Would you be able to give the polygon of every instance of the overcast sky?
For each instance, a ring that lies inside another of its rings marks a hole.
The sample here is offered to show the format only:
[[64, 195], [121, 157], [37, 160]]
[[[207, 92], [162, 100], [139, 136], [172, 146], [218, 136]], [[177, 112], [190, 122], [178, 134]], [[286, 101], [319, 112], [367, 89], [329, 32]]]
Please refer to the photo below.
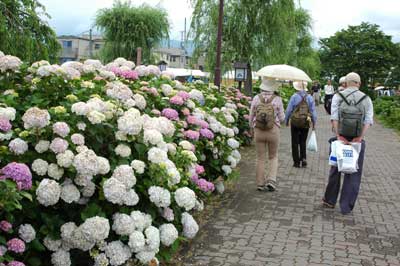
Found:
[[[329, 37], [337, 31], [347, 27], [349, 25], [357, 25], [364, 21], [378, 24], [385, 33], [393, 36], [395, 42], [400, 42], [400, 0], [299, 0], [295, 0], [304, 8], [310, 11], [313, 21], [313, 34], [315, 38]], [[89, 29], [93, 23], [96, 12], [99, 9], [113, 6], [113, 0], [40, 0], [40, 2], [46, 6], [47, 11], [51, 16], [50, 25], [55, 28], [57, 34], [79, 34]], [[169, 19], [171, 23], [171, 38], [179, 40], [181, 35], [180, 31], [183, 31], [185, 17], [189, 22], [192, 11], [190, 4], [190, 0], [132, 0], [133, 5], [139, 5], [145, 2], [153, 6], [158, 4], [165, 8], [169, 15]]]

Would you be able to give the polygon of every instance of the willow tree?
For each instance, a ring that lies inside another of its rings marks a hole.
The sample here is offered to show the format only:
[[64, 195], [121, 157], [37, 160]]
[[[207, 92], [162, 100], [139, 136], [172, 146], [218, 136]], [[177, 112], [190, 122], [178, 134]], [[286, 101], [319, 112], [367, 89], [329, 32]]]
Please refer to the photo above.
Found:
[[46, 12], [44, 6], [35, 0], [2, 0], [0, 3], [0, 50], [7, 54], [15, 55], [26, 61], [31, 62], [44, 59], [55, 61], [60, 47], [54, 31], [43, 18], [50, 18]]
[[[225, 0], [222, 51], [223, 49], [222, 59], [223, 69], [227, 70], [232, 68], [232, 61], [243, 61], [256, 68], [269, 64], [282, 63], [287, 63], [291, 62], [296, 54], [298, 41], [297, 34], [299, 30], [305, 28], [308, 30], [309, 24], [304, 24], [299, 18], [305, 14], [307, 15], [304, 10], [300, 12], [296, 7], [293, 0]], [[217, 30], [218, 10], [218, 0], [192, 0], [194, 9], [191, 27], [191, 34], [195, 42], [195, 56], [205, 55], [206, 59], [206, 65], [207, 69], [212, 71], [215, 66], [215, 38]], [[248, 75], [248, 80], [246, 84], [247, 89], [251, 89], [251, 75]]]
[[95, 23], [99, 29], [103, 32], [105, 40], [105, 44], [102, 51], [102, 56], [104, 60], [111, 60], [120, 57], [124, 57], [133, 61], [136, 57], [136, 49], [141, 46], [143, 53], [143, 58], [145, 62], [151, 62], [151, 49], [157, 45], [163, 38], [168, 37], [169, 29], [168, 15], [165, 10], [158, 8], [154, 8], [147, 5], [142, 5], [138, 7], [131, 6], [130, 2], [115, 1], [112, 8], [101, 9], [97, 14]]

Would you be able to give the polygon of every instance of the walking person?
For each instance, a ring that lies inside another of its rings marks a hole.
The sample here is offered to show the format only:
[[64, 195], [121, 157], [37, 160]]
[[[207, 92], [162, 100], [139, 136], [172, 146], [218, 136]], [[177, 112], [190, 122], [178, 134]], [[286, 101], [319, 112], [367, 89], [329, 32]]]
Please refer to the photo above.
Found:
[[[278, 150], [280, 138], [280, 126], [284, 119], [284, 109], [281, 97], [278, 96], [274, 93], [280, 84], [277, 81], [264, 78], [260, 88], [262, 92], [254, 97], [251, 105], [250, 116], [250, 128], [254, 131], [257, 154], [257, 162], [256, 177], [257, 189], [261, 191], [275, 191], [277, 187], [278, 155]], [[267, 146], [268, 148], [268, 156], [269, 166], [267, 175], [265, 174], [266, 156]]]
[[324, 106], [326, 111], [330, 116], [331, 112], [331, 103], [333, 96], [335, 93], [335, 89], [331, 82], [331, 80], [328, 80], [326, 85], [324, 87], [324, 94], [325, 92], [324, 101]]
[[[359, 90], [361, 83], [360, 76], [356, 73], [352, 73], [347, 74], [346, 79], [347, 88], [336, 94], [333, 98], [331, 112], [331, 120], [336, 134], [335, 138], [330, 139], [330, 143], [336, 140], [341, 140], [344, 144], [355, 143], [361, 143], [361, 148], [358, 160], [358, 171], [352, 174], [345, 174], [341, 192], [340, 203], [340, 207], [342, 214], [348, 214], [353, 210], [359, 191], [363, 167], [366, 144], [363, 139], [368, 129], [373, 123], [373, 104], [369, 97]], [[325, 193], [323, 200], [323, 206], [330, 208], [334, 208], [339, 194], [341, 174], [336, 166], [332, 166], [329, 173], [329, 178]]]
[[311, 93], [313, 98], [315, 102], [315, 105], [318, 106], [320, 102], [320, 93], [321, 87], [318, 81], [315, 81], [314, 80], [313, 85], [311, 89]]
[[293, 86], [297, 91], [290, 99], [288, 106], [286, 111], [285, 120], [286, 125], [289, 125], [289, 121], [290, 119], [291, 131], [291, 137], [293, 164], [294, 167], [298, 168], [307, 166], [306, 153], [306, 143], [310, 125], [310, 123], [314, 131], [317, 118], [316, 110], [314, 101], [312, 96], [308, 95], [306, 91], [307, 89], [307, 82], [293, 82]]
[[339, 83], [338, 92], [340, 92], [346, 89], [347, 86], [346, 81], [346, 77], [344, 76], [339, 79]]

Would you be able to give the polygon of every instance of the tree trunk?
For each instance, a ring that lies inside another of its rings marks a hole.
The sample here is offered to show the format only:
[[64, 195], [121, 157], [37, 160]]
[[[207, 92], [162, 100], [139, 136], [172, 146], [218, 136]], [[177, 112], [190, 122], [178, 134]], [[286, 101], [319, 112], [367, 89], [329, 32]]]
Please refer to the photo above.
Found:
[[253, 96], [252, 85], [252, 72], [251, 65], [252, 64], [248, 63], [247, 73], [247, 77], [245, 83], [245, 94], [251, 97]]

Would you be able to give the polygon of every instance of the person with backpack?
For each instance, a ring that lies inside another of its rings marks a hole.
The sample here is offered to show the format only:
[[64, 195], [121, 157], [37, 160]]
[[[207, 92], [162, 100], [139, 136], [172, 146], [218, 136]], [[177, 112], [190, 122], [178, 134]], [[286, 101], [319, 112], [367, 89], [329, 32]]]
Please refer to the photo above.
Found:
[[306, 143], [309, 130], [311, 122], [314, 131], [317, 118], [315, 103], [312, 96], [308, 95], [306, 91], [307, 89], [307, 82], [293, 82], [293, 86], [297, 91], [290, 99], [288, 106], [286, 110], [286, 117], [285, 119], [286, 125], [289, 125], [289, 120], [291, 127], [291, 141], [292, 147], [293, 167], [299, 168], [307, 166], [306, 155]]
[[[361, 143], [361, 147], [358, 159], [358, 171], [351, 174], [345, 174], [341, 192], [340, 202], [341, 214], [349, 214], [353, 209], [358, 195], [361, 181], [366, 144], [363, 139], [368, 129], [373, 123], [373, 105], [371, 99], [365, 94], [359, 90], [361, 83], [360, 75], [353, 72], [346, 75], [346, 80], [347, 88], [335, 94], [332, 100], [331, 115], [331, 119], [336, 137], [329, 140], [331, 144], [334, 140], [339, 140], [344, 144], [357, 143]], [[331, 166], [328, 182], [323, 200], [323, 206], [329, 208], [334, 208], [339, 194], [341, 174], [338, 170], [338, 166]]]
[[[249, 124], [250, 122], [250, 127], [254, 132], [257, 154], [257, 162], [256, 177], [257, 189], [260, 191], [275, 191], [277, 187], [278, 154], [278, 150], [280, 138], [280, 125], [284, 120], [284, 109], [281, 97], [277, 96], [275, 93], [280, 84], [274, 80], [264, 78], [260, 87], [261, 93], [254, 97], [251, 104]], [[266, 176], [265, 174], [266, 152], [267, 146], [268, 148], [269, 170]]]

